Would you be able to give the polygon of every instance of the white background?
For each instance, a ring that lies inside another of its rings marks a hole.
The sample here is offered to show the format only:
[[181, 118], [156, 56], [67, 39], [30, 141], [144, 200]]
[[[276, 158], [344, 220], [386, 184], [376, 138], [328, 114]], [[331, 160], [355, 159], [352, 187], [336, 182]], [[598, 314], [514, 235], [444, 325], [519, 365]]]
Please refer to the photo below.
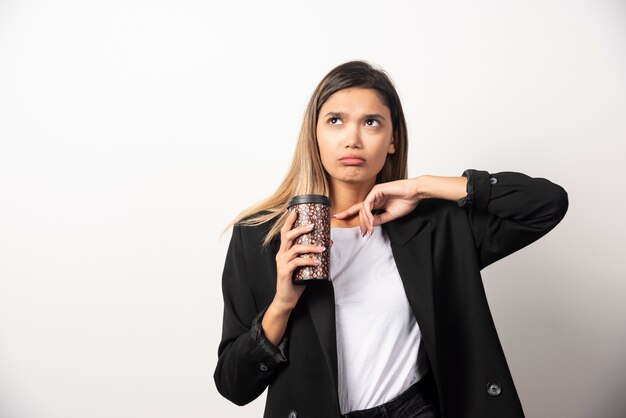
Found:
[[626, 318], [624, 258], [624, 162], [626, 143], [626, 2], [616, 0], [536, 1], [396, 1], [240, 2], [117, 0], [107, 2], [0, 0], [0, 418], [138, 418], [261, 417], [266, 394], [242, 408], [219, 396], [213, 382], [222, 318], [221, 275], [230, 233], [219, 234], [237, 213], [267, 196], [280, 184], [291, 158], [305, 106], [316, 84], [332, 67], [351, 59], [365, 59], [384, 68], [395, 81], [405, 109], [410, 135], [410, 177], [422, 174], [458, 176], [467, 168], [520, 172], [549, 179], [568, 190], [570, 206], [564, 221], [541, 240], [483, 270], [483, 278], [504, 349], [528, 417], [622, 417], [626, 408]]

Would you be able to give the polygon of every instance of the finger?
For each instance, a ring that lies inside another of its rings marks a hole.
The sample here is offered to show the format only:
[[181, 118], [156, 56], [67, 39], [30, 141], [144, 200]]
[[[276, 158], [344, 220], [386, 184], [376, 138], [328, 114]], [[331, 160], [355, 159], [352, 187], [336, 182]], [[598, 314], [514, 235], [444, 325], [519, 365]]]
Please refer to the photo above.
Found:
[[362, 212], [364, 220], [365, 227], [369, 230], [369, 228], [373, 220], [372, 215], [372, 205], [373, 195], [372, 197], [371, 195], [367, 197], [363, 203], [363, 210]]
[[312, 245], [297, 244], [292, 246], [288, 252], [289, 256], [289, 259], [295, 258], [297, 256], [301, 254], [317, 253], [321, 253], [327, 249], [324, 246]]
[[382, 190], [374, 188], [367, 197], [363, 203], [365, 208], [365, 213], [367, 217], [369, 226], [373, 226], [374, 220], [373, 210], [381, 208], [383, 206], [384, 194]]
[[286, 250], [291, 245], [290, 240], [287, 236], [288, 232], [291, 230], [296, 219], [296, 210], [292, 210], [287, 217], [281, 229], [281, 241], [280, 250]]
[[363, 203], [363, 209], [361, 213], [362, 221], [364, 228], [364, 232], [365, 234], [373, 232], [373, 219], [372, 208], [376, 206], [378, 202], [377, 199], [377, 193], [379, 192], [373, 190], [366, 198]]
[[277, 270], [282, 271], [284, 265], [289, 273], [291, 266], [291, 262], [300, 258], [306, 258], [317, 257], [317, 258], [321, 257], [320, 253], [326, 251], [326, 248], [322, 246], [312, 245], [296, 244], [286, 251], [287, 252], [277, 254], [276, 261], [277, 259]]
[[371, 213], [370, 209], [366, 209], [365, 204], [362, 212], [361, 219], [363, 226], [364, 230], [364, 234], [366, 235], [371, 232], [372, 225], [371, 224]]
[[321, 260], [317, 257], [297, 257], [290, 261], [287, 265], [289, 270], [293, 272], [297, 267], [306, 266], [317, 266], [321, 264]]
[[358, 213], [361, 208], [362, 203], [358, 203], [345, 210], [334, 215], [332, 216], [339, 219], [341, 219], [352, 216]]
[[289, 231], [292, 227], [295, 221], [297, 212], [296, 210], [292, 210], [289, 214], [285, 220], [281, 229], [281, 232], [285, 232]]
[[391, 214], [387, 212], [383, 212], [374, 216], [374, 225], [380, 225], [395, 219], [395, 217]]
[[289, 263], [297, 258], [306, 257], [321, 257], [321, 253], [326, 252], [326, 248], [322, 246], [312, 245], [295, 245], [290, 248], [285, 259], [286, 262]]
[[309, 225], [305, 225], [294, 228], [287, 232], [285, 235], [286, 240], [290, 241], [291, 242], [298, 237], [303, 234], [311, 232], [314, 228], [314, 224], [307, 224]]
[[366, 211], [365, 207], [363, 207], [359, 214], [359, 224], [362, 237], [366, 236], [367, 235], [368, 229]]

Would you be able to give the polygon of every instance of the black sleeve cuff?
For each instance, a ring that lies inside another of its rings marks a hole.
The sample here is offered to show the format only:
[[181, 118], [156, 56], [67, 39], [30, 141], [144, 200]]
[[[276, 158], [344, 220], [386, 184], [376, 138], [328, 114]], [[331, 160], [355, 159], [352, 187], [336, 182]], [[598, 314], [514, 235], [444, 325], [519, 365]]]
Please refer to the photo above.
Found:
[[254, 318], [250, 332], [250, 343], [251, 355], [254, 361], [258, 363], [259, 370], [264, 373], [269, 373], [278, 365], [287, 362], [286, 353], [288, 338], [286, 334], [277, 347], [271, 343], [265, 336], [262, 329], [261, 322], [267, 308], [265, 308]]
[[467, 196], [457, 201], [459, 207], [465, 207], [469, 210], [485, 210], [490, 199], [491, 191], [491, 185], [498, 181], [494, 178], [490, 178], [490, 175], [487, 171], [471, 169], [467, 169], [461, 174], [468, 179], [466, 191], [467, 191]]

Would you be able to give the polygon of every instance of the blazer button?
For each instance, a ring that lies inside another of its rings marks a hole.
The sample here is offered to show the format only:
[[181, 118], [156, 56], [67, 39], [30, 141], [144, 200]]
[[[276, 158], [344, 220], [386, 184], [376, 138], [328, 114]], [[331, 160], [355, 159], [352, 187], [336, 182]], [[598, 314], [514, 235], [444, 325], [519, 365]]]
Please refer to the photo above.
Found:
[[297, 418], [297, 414], [296, 411], [293, 410], [289, 412], [288, 418]]
[[266, 366], [264, 363], [260, 363], [259, 368], [260, 370], [264, 372], [268, 370], [267, 364]]
[[495, 396], [493, 397], [500, 395], [502, 390], [500, 385], [496, 382], [489, 382], [487, 386], [487, 393], [491, 396]]
[[492, 185], [497, 183], [497, 178], [492, 178], [494, 177], [490, 178], [490, 182]]

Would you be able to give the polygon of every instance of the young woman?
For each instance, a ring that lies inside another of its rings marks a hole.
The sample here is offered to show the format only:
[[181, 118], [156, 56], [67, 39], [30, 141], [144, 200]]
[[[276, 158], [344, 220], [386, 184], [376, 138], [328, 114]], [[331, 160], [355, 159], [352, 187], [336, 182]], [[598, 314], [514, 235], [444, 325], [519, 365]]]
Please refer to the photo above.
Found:
[[[219, 393], [238, 405], [248, 404], [269, 387], [264, 416], [273, 418], [396, 417], [499, 417], [523, 417], [523, 411], [490, 313], [479, 270], [543, 237], [560, 222], [568, 208], [568, 195], [562, 187], [543, 178], [533, 178], [518, 172], [490, 172], [467, 168], [460, 177], [425, 175], [407, 179], [407, 128], [399, 97], [388, 75], [363, 61], [351, 61], [334, 68], [319, 83], [308, 105], [289, 172], [276, 192], [267, 200], [236, 217], [223, 273], [224, 318], [223, 331], [214, 378]], [[296, 237], [311, 230], [307, 225], [292, 229], [295, 219], [287, 213], [287, 202], [292, 196], [309, 193], [322, 194], [331, 199], [331, 248], [293, 244]], [[331, 281], [316, 286], [293, 284], [291, 278], [296, 267], [317, 264], [318, 257], [301, 257], [330, 250]]]

